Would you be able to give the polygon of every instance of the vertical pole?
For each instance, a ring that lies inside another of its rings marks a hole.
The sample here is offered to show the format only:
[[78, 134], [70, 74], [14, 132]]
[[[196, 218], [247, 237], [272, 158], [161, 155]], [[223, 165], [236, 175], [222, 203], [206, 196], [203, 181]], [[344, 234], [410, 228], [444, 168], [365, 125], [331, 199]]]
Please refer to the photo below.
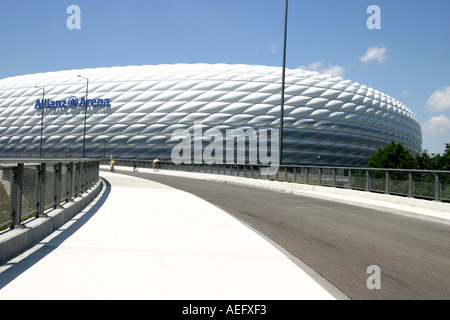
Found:
[[41, 163], [40, 167], [39, 184], [39, 204], [37, 217], [42, 217], [46, 215], [44, 213], [45, 209], [45, 197], [46, 177], [46, 163]]
[[41, 87], [35, 86], [35, 88], [43, 89], [42, 90], [43, 94], [42, 95], [41, 116], [41, 124], [40, 141], [40, 157], [42, 157], [43, 150], [43, 130], [44, 114], [45, 96], [45, 87]]
[[288, 0], [286, 0], [285, 5], [285, 13], [284, 30], [283, 53], [282, 77], [281, 99], [280, 112], [279, 145], [279, 165], [281, 166], [283, 163], [283, 159], [282, 155], [283, 151], [283, 142], [284, 120], [284, 106], [285, 84], [285, 77], [286, 55], [286, 49], [287, 29], [288, 7]]
[[335, 187], [336, 187], [337, 183], [336, 174], [336, 168], [333, 168], [332, 171], [333, 177], [332, 186]]
[[91, 187], [91, 176], [92, 170], [91, 172], [92, 166], [91, 168], [92, 163], [90, 161], [85, 165], [87, 165], [86, 176], [86, 191], [90, 189]]
[[[40, 157], [42, 157], [43, 151], [43, 131], [44, 113], [44, 107], [42, 104], [41, 119], [41, 124], [40, 141]], [[45, 96], [45, 90], [43, 86], [43, 105], [45, 100], [44, 98]]]
[[87, 118], [88, 100], [88, 91], [89, 79], [86, 77], [79, 75], [77, 76], [86, 79], [86, 86], [85, 105], [85, 110], [84, 125], [83, 142], [82, 157], [85, 158], [85, 148], [86, 126]]
[[348, 181], [349, 181], [348, 185], [349, 187], [347, 188], [352, 189], [353, 185], [352, 171], [353, 170], [349, 169], [349, 177]]
[[86, 126], [87, 118], [88, 100], [88, 89], [89, 79], [87, 79], [86, 90], [86, 104], [85, 109], [84, 126], [83, 143], [83, 158], [85, 158], [85, 154], [86, 136]]
[[56, 179], [55, 188], [55, 199], [54, 208], [58, 208], [61, 207], [62, 179], [62, 163], [57, 163], [59, 164], [55, 165], [55, 175]]
[[413, 197], [414, 193], [414, 181], [412, 172], [409, 172], [408, 175], [408, 197]]
[[70, 162], [68, 168], [68, 189], [67, 202], [71, 201], [72, 196], [73, 192], [73, 180], [74, 176], [73, 173], [74, 167], [74, 163], [72, 162]]
[[15, 171], [15, 207], [13, 210], [13, 227], [16, 228], [20, 227], [21, 223], [22, 207], [23, 182], [24, 172], [24, 164], [19, 162]]
[[369, 191], [370, 187], [370, 175], [369, 170], [366, 170], [366, 186], [365, 191]]
[[79, 195], [80, 191], [80, 168], [81, 162], [78, 162], [76, 165], [75, 172], [74, 170], [75, 178], [75, 192], [74, 196], [77, 197]]
[[88, 190], [88, 175], [87, 177], [88, 163], [86, 162], [84, 162], [82, 167], [83, 169], [83, 192], [85, 192], [85, 194]]
[[386, 171], [385, 178], [386, 182], [385, 180], [385, 193], [388, 194], [390, 193], [390, 176], [389, 171]]
[[435, 201], [440, 201], [441, 193], [441, 185], [440, 180], [439, 173], [435, 173]]

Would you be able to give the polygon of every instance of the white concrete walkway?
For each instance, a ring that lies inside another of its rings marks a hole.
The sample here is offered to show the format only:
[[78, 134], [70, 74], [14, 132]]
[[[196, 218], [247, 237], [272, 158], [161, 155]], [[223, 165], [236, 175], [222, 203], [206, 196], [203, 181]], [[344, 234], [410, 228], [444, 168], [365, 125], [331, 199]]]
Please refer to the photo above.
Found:
[[0, 299], [212, 299], [230, 300], [249, 299], [253, 300], [304, 299], [335, 299], [332, 295], [264, 238], [228, 214], [196, 196], [150, 181], [102, 171], [101, 176], [111, 183], [111, 188], [104, 188], [98, 198], [100, 203], [91, 205], [60, 229], [31, 249], [0, 267]]

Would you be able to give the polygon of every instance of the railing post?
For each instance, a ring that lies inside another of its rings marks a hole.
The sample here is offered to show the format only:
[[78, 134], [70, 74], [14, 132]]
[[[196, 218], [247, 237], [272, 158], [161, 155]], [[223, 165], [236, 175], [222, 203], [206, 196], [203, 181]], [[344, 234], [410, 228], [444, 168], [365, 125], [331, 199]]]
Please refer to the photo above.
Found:
[[389, 171], [386, 171], [385, 176], [385, 194], [389, 194], [390, 192], [390, 176]]
[[305, 184], [309, 184], [309, 168], [305, 168]]
[[333, 175], [333, 179], [332, 186], [335, 187], [336, 187], [336, 168], [333, 168], [332, 171]]
[[86, 194], [87, 193], [88, 187], [88, 177], [87, 173], [88, 169], [88, 163], [86, 162], [84, 162], [82, 167], [83, 169], [83, 190]]
[[349, 169], [349, 173], [348, 184], [348, 189], [352, 189], [353, 185], [352, 173], [352, 169]]
[[436, 172], [435, 175], [435, 201], [440, 201], [441, 193], [441, 186], [439, 173]]
[[[90, 190], [93, 186], [94, 178], [94, 165], [93, 161], [90, 161], [89, 168], [89, 177], [90, 181], [89, 184], [89, 188]], [[130, 167], [132, 166], [130, 160]]]
[[413, 197], [414, 195], [414, 181], [412, 172], [409, 172], [408, 175], [409, 176], [408, 183], [408, 197]]
[[321, 186], [322, 184], [322, 168], [318, 168], [318, 185]]
[[78, 164], [78, 174], [77, 172], [78, 178], [78, 195], [81, 196], [82, 196], [83, 189], [84, 185], [83, 178], [83, 164], [84, 163], [80, 162]]
[[39, 175], [39, 201], [37, 217], [44, 217], [46, 216], [44, 212], [45, 210], [45, 197], [46, 177], [46, 163], [42, 163], [40, 164]]
[[62, 163], [58, 163], [58, 164], [54, 166], [55, 172], [55, 188], [54, 203], [54, 207], [55, 209], [61, 207], [61, 199], [62, 179]]
[[[91, 161], [89, 162], [88, 163], [88, 174], [89, 178], [88, 189], [91, 189], [93, 185], [94, 178], [93, 177], [94, 170], [93, 169], [93, 162]], [[130, 160], [129, 165], [131, 168], [131, 162]]]
[[21, 228], [22, 202], [23, 187], [24, 169], [24, 163], [18, 163], [14, 173], [14, 194], [15, 192], [14, 206], [10, 209], [12, 209], [12, 220], [13, 222], [11, 228]]
[[89, 162], [84, 162], [84, 168], [85, 174], [84, 172], [85, 180], [85, 185], [84, 190], [87, 194], [87, 192], [89, 188]]
[[68, 190], [67, 188], [68, 193], [67, 202], [71, 201], [73, 192], [73, 180], [74, 176], [73, 172], [74, 168], [74, 163], [72, 162], [70, 162], [68, 166], [68, 171], [67, 169], [68, 175], [68, 179], [67, 177], [68, 183]]
[[95, 164], [95, 182], [98, 182], [100, 178], [100, 163], [98, 160]]
[[80, 165], [81, 167], [81, 162], [77, 162], [76, 165], [74, 173], [75, 175], [75, 190], [74, 197], [77, 198], [80, 192], [81, 178], [81, 172]]
[[366, 170], [366, 184], [365, 191], [369, 191], [370, 189], [370, 175], [369, 170]]

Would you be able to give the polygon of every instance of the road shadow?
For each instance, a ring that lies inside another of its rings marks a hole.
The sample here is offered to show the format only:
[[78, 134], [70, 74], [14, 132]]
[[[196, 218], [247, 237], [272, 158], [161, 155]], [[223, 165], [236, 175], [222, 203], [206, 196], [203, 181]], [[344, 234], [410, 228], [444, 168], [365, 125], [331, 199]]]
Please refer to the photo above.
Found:
[[[106, 179], [102, 178], [104, 182], [104, 190], [102, 190], [94, 205], [82, 215], [70, 226], [58, 235], [46, 243], [26, 257], [16, 262], [11, 262], [21, 254], [23, 254], [26, 250], [21, 252], [1, 265], [3, 267], [9, 267], [0, 274], [0, 290], [11, 282], [42, 259], [61, 245], [66, 240], [70, 237], [92, 218], [102, 206], [108, 198], [111, 191], [111, 184]], [[34, 246], [39, 245], [44, 239], [33, 245]], [[74, 218], [80, 216], [77, 213]]]

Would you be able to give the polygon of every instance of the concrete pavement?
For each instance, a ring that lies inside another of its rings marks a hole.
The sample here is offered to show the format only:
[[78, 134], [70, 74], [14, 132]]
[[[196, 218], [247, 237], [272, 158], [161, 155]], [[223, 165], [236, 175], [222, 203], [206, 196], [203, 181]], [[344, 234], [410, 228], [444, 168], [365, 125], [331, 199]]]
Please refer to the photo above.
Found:
[[[265, 184], [256, 179], [240, 178], [239, 182], [232, 179], [209, 176], [202, 179], [192, 179], [193, 173], [184, 178], [172, 171], [149, 172], [143, 169], [132, 173], [130, 168], [118, 168], [118, 172], [164, 184], [196, 195], [222, 209], [266, 236], [312, 268], [353, 299], [447, 299], [450, 295], [450, 283], [447, 276], [450, 265], [450, 234], [449, 224], [439, 223], [430, 220], [429, 216], [422, 214], [422, 219], [391, 213], [387, 210], [378, 210], [348, 204], [343, 201], [328, 201], [325, 192], [335, 190], [324, 186], [321, 192], [313, 190], [325, 197], [312, 197], [302, 193], [294, 192], [293, 183], [277, 183], [267, 180]], [[368, 275], [368, 266], [379, 266], [381, 274], [381, 290], [370, 290], [367, 285]], [[358, 192], [361, 196], [361, 201], [367, 201], [370, 195], [366, 192]], [[412, 199], [390, 196], [397, 201], [402, 198], [407, 205]], [[391, 201], [386, 205], [393, 205]]]
[[93, 203], [59, 229], [30, 249], [0, 267], [0, 299], [211, 299], [232, 300], [325, 299], [346, 298], [311, 270], [301, 268], [269, 241], [250, 228], [213, 205], [191, 194], [151, 181], [108, 172], [100, 172], [107, 184]]

